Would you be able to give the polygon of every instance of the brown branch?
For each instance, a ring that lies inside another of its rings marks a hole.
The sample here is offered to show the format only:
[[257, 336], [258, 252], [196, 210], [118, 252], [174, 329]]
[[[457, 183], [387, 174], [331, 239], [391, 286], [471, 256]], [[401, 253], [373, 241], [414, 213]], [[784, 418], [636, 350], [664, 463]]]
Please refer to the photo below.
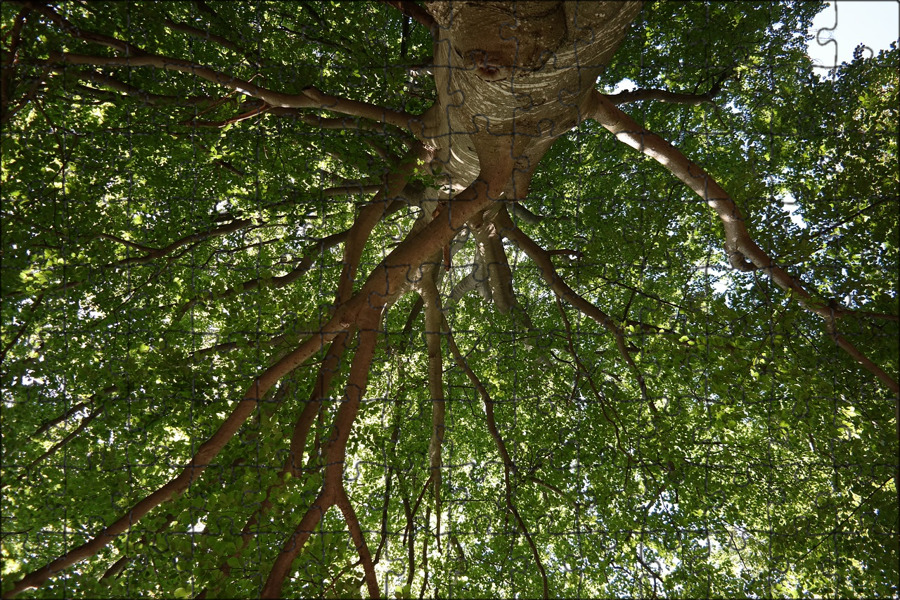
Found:
[[197, 76], [203, 79], [249, 96], [257, 98], [274, 107], [293, 108], [317, 108], [366, 118], [398, 127], [405, 130], [415, 130], [414, 124], [420, 122], [420, 118], [404, 112], [381, 107], [364, 102], [340, 98], [323, 93], [312, 87], [308, 87], [299, 94], [290, 94], [274, 91], [211, 68], [198, 65], [190, 61], [166, 56], [143, 53], [136, 56], [115, 57], [69, 53], [51, 52], [49, 57], [53, 61], [68, 64], [100, 66], [147, 67], [180, 72]]
[[[582, 374], [588, 382], [601, 408], [601, 411], [605, 419], [612, 425], [617, 446], [623, 454], [631, 458], [630, 454], [622, 443], [619, 426], [616, 420], [620, 420], [614, 406], [610, 405], [606, 400], [597, 387], [590, 372], [581, 360], [575, 348], [571, 325], [558, 295], [556, 301], [557, 307], [566, 331], [566, 339], [569, 352], [573, 358], [577, 370], [580, 370]], [[607, 412], [607, 407], [609, 411], [612, 415]]]
[[381, 0], [386, 4], [396, 9], [405, 15], [415, 20], [420, 24], [430, 30], [437, 25], [434, 18], [423, 8], [413, 1], [407, 0]]
[[301, 112], [297, 109], [283, 108], [272, 108], [269, 112], [274, 115], [295, 117], [304, 123], [311, 126], [322, 129], [351, 131], [355, 130], [374, 131], [381, 131], [381, 127], [370, 121], [360, 121], [349, 117], [333, 118], [322, 117]]
[[27, 6], [19, 11], [9, 32], [10, 40], [8, 48], [4, 50], [0, 70], [0, 122], [6, 123], [11, 115], [7, 108], [14, 84], [18, 57], [18, 50], [21, 40], [21, 34], [27, 16], [30, 10]]
[[313, 87], [308, 87], [303, 90], [303, 94], [312, 99], [316, 108], [366, 118], [381, 123], [390, 124], [403, 130], [421, 133], [423, 125], [421, 117], [404, 112], [385, 108], [363, 102], [341, 98], [323, 93]]
[[512, 285], [512, 275], [504, 248], [495, 223], [487, 219], [482, 223], [476, 225], [471, 228], [473, 236], [477, 245], [477, 252], [486, 271], [482, 276], [487, 278], [490, 291], [491, 299], [501, 314], [507, 314], [516, 302]]
[[126, 42], [110, 36], [90, 31], [82, 30], [60, 15], [49, 6], [39, 2], [27, 1], [25, 2], [15, 2], [38, 12], [55, 24], [64, 32], [73, 37], [113, 49], [131, 56], [145, 53], [142, 50]]
[[541, 275], [555, 293], [586, 315], [608, 330], [614, 337], [620, 354], [637, 381], [643, 398], [647, 403], [652, 413], [657, 414], [655, 403], [649, 393], [642, 373], [632, 358], [622, 330], [616, 322], [603, 311], [577, 293], [558, 275], [547, 251], [542, 248], [516, 226], [505, 211], [498, 213], [497, 222], [503, 229], [501, 233], [516, 243], [541, 269]]
[[432, 151], [419, 144], [405, 156], [395, 170], [385, 175], [383, 187], [370, 204], [363, 207], [350, 229], [344, 249], [343, 261], [344, 265], [340, 278], [335, 302], [338, 306], [351, 296], [355, 277], [361, 256], [372, 230], [385, 216], [395, 197], [399, 195], [406, 186], [410, 177], [418, 166], [419, 160], [428, 165], [432, 157]]
[[256, 107], [230, 118], [218, 121], [201, 121], [194, 118], [190, 118], [182, 121], [181, 125], [200, 127], [221, 128], [238, 123], [245, 120], [265, 114], [271, 108], [263, 102], [260, 106]]
[[[376, 324], [379, 316], [377, 311], [370, 311], [360, 318], [359, 344], [351, 368], [345, 392], [345, 397], [334, 419], [332, 437], [324, 450], [325, 473], [324, 482], [320, 494], [303, 516], [295, 531], [286, 540], [281, 552], [275, 560], [260, 595], [265, 598], [281, 598], [283, 584], [293, 562], [325, 513], [338, 501], [343, 490], [343, 480], [346, 445], [365, 390], [377, 340]], [[368, 573], [366, 579], [372, 597], [379, 597], [377, 581], [369, 579]]]
[[[340, 359], [346, 351], [349, 334], [345, 332], [338, 335], [332, 342], [320, 367], [318, 376], [309, 400], [295, 423], [288, 456], [275, 482], [267, 488], [265, 498], [258, 509], [247, 521], [241, 532], [241, 544], [232, 556], [236, 558], [240, 556], [253, 537], [252, 529], [259, 521], [260, 517], [272, 509], [271, 495], [275, 489], [284, 486], [288, 473], [298, 478], [303, 475], [302, 458], [308, 434], [322, 401], [331, 387], [331, 382], [338, 369]], [[226, 562], [219, 567], [226, 575], [230, 574], [230, 567]]]
[[101, 97], [105, 95], [107, 100], [113, 101], [122, 95], [138, 99], [145, 104], [153, 106], [170, 106], [174, 105], [186, 107], [195, 106], [202, 106], [213, 103], [215, 99], [208, 96], [198, 96], [182, 97], [152, 93], [95, 70], [87, 70], [83, 69], [77, 70], [69, 69], [46, 62], [50, 69], [56, 72], [67, 74], [83, 81], [87, 81], [105, 86], [119, 93], [114, 94], [86, 86], [78, 86], [81, 90], [91, 95]]
[[549, 595], [547, 575], [537, 548], [524, 520], [512, 500], [512, 490], [510, 478], [510, 472], [516, 470], [516, 466], [510, 455], [497, 426], [494, 414], [494, 403], [483, 384], [474, 372], [454, 341], [448, 321], [441, 315], [441, 325], [446, 333], [448, 345], [457, 365], [466, 375], [481, 397], [485, 406], [487, 425], [489, 431], [495, 442], [504, 465], [505, 499], [508, 510], [512, 513], [530, 548], [541, 576], [543, 588], [543, 597], [548, 599]]
[[[118, 576], [133, 557], [134, 556], [124, 555], [109, 567], [100, 578], [101, 581]], [[177, 518], [172, 514], [167, 514], [165, 520], [153, 533], [157, 535], [165, 531]], [[146, 534], [141, 537], [141, 543], [146, 543], [147, 539]]]
[[341, 511], [349, 530], [364, 570], [365, 581], [371, 598], [378, 598], [380, 593], [371, 553], [366, 543], [359, 520], [342, 485], [336, 500], [336, 504]]
[[178, 320], [189, 310], [196, 305], [214, 301], [222, 300], [260, 288], [280, 289], [289, 285], [298, 279], [311, 268], [314, 262], [316, 253], [320, 254], [327, 250], [336, 246], [347, 239], [350, 230], [346, 230], [323, 238], [314, 245], [314, 249], [309, 250], [298, 263], [296, 267], [284, 275], [268, 278], [261, 277], [252, 279], [222, 292], [215, 294], [211, 293], [193, 298], [184, 303], [177, 311], [174, 320]]
[[163, 70], [172, 70], [194, 75], [243, 94], [255, 97], [274, 107], [299, 108], [318, 108], [367, 118], [396, 126], [404, 130], [414, 129], [413, 124], [420, 123], [420, 119], [414, 115], [373, 105], [368, 103], [335, 97], [323, 93], [313, 87], [305, 88], [301, 94], [287, 94], [271, 90], [216, 70], [182, 59], [152, 54], [128, 42], [106, 35], [83, 30], [73, 25], [48, 6], [26, 1], [25, 6], [38, 11], [66, 32], [74, 37], [109, 47], [120, 52], [126, 56], [104, 56], [51, 52], [50, 59], [57, 62], [98, 66], [124, 66], [128, 67], [147, 66]]
[[618, 108], [604, 95], [596, 91], [591, 95], [586, 112], [624, 143], [638, 150], [657, 161], [704, 199], [711, 208], [716, 212], [723, 224], [726, 238], [725, 245], [731, 265], [740, 271], [763, 270], [778, 285], [790, 294], [806, 309], [822, 317], [836, 344], [873, 374], [895, 394], [900, 394], [900, 384], [858, 350], [835, 329], [836, 311], [823, 302], [815, 302], [800, 282], [776, 264], [774, 260], [758, 246], [746, 229], [744, 217], [732, 198], [707, 172], [691, 161], [680, 151], [658, 135], [642, 127]]
[[[618, 105], [630, 102], [648, 100], [687, 105], [699, 105], [706, 102], [712, 103], [715, 96], [720, 93], [723, 84], [733, 73], [732, 69], [727, 69], [718, 76], [708, 91], [703, 94], [693, 93], [689, 94], [672, 92], [668, 90], [651, 88], [645, 89], [629, 90], [607, 96], [614, 104]], [[696, 84], [695, 91], [703, 81], [709, 81], [709, 75]]]
[[414, 536], [410, 534], [407, 541], [407, 533], [412, 532], [414, 527], [414, 517], [410, 505], [408, 497], [401, 492], [402, 496], [405, 518], [406, 516], [406, 525], [404, 531], [403, 544], [408, 544], [407, 560], [408, 564], [407, 580], [406, 585], [411, 586], [415, 571], [415, 559]]
[[203, 241], [212, 237], [220, 237], [239, 230], [253, 224], [253, 219], [236, 219], [230, 223], [206, 230], [188, 235], [172, 242], [165, 247], [152, 250], [141, 256], [129, 257], [110, 264], [109, 266], [125, 266], [135, 264], [145, 264], [157, 259], [165, 256], [184, 246], [194, 242]]
[[429, 459], [435, 505], [436, 525], [436, 542], [439, 553], [441, 548], [440, 531], [442, 509], [441, 502], [442, 470], [442, 450], [445, 433], [445, 425], [446, 405], [443, 388], [443, 364], [441, 348], [441, 326], [443, 315], [435, 279], [437, 271], [436, 265], [430, 265], [425, 271], [419, 286], [424, 303], [425, 315], [425, 331], [428, 361], [428, 373], [429, 389], [432, 405], [432, 425], [429, 449]]
[[614, 104], [619, 105], [627, 103], [647, 100], [678, 104], [691, 105], [699, 105], [705, 103], [712, 103], [715, 94], [709, 92], [704, 94], [692, 94], [678, 93], [660, 89], [647, 89], [629, 90], [605, 96]]
[[[245, 394], [219, 428], [200, 448], [181, 473], [137, 503], [119, 519], [88, 541], [42, 567], [27, 574], [5, 593], [3, 597], [13, 597], [25, 590], [38, 587], [55, 574], [82, 560], [91, 557], [156, 507], [182, 494], [193, 481], [200, 475], [256, 408], [260, 399], [281, 378], [302, 364], [327, 343], [355, 323], [372, 337], [371, 343], [361, 341], [357, 356], [374, 350], [374, 334], [381, 308], [402, 290], [411, 273], [420, 268], [423, 260], [445, 245], [472, 216], [501, 194], [511, 176], [513, 162], [509, 160], [501, 162], [453, 199], [453, 209], [446, 219], [436, 219], [395, 248], [372, 273], [358, 293], [337, 309], [331, 319], [309, 338], [262, 373], [249, 387]], [[321, 516], [315, 509], [321, 505], [329, 507], [334, 503], [332, 488], [326, 485], [322, 490], [330, 493], [320, 497], [303, 518], [292, 540], [305, 541], [311, 531], [308, 525], [317, 523]], [[278, 596], [283, 580], [299, 547], [290, 556], [280, 555], [270, 575], [271, 585], [264, 588], [272, 596]], [[347, 386], [351, 401], [343, 403], [336, 418], [337, 432], [345, 442], [359, 403], [358, 399], [354, 400]], [[336, 477], [339, 483], [341, 472], [326, 469], [326, 483]], [[340, 446], [340, 462], [329, 458], [328, 465], [343, 464], [344, 446]], [[286, 548], [295, 548], [290, 539]], [[351, 367], [351, 381], [355, 372]]]
[[533, 475], [526, 475], [524, 478], [537, 484], [542, 486], [555, 493], [568, 502], [572, 502], [571, 497], [565, 492], [558, 487], [543, 480]]
[[445, 218], [435, 218], [415, 234], [409, 236], [393, 249], [389, 255], [374, 269], [359, 292], [346, 305], [342, 323], [350, 322], [364, 309], [379, 309], [398, 296], [410, 284], [422, 278], [422, 263], [439, 252], [465, 226], [467, 221], [493, 201], [499, 198], [511, 177], [513, 164], [511, 160], [497, 165], [489, 172], [485, 172], [468, 187], [446, 203], [453, 208], [444, 213]]
[[777, 266], [752, 242], [746, 229], [744, 216], [732, 199], [719, 184], [700, 167], [688, 159], [664, 139], [642, 127], [618, 108], [603, 94], [595, 92], [590, 98], [587, 114], [615, 135], [619, 140], [658, 161], [702, 198], [715, 210], [723, 224], [726, 235], [725, 245], [730, 264], [737, 270], [750, 271], [760, 268], [772, 270], [777, 281], [788, 289], [805, 294], [802, 288]]
[[[80, 410], [87, 408], [88, 404], [85, 402], [79, 402], [73, 406], [63, 414], [47, 421], [40, 426], [30, 437], [35, 439], [44, 432], [57, 424], [61, 423]], [[96, 395], [91, 398], [90, 402], [94, 402]], [[113, 385], [111, 389], [116, 389]]]
[[391, 432], [389, 451], [392, 459], [387, 464], [387, 471], [385, 475], [384, 502], [382, 509], [381, 528], [381, 534], [378, 546], [375, 553], [374, 563], [377, 564], [388, 539], [388, 531], [389, 507], [397, 461], [396, 450], [399, 440], [402, 418], [402, 413], [400, 409], [402, 405], [402, 399], [405, 393], [405, 386], [401, 386], [400, 390], [394, 394], [394, 417]]
[[293, 476], [298, 478], [302, 476], [303, 455], [309, 431], [322, 403], [327, 396], [332, 386], [332, 380], [337, 373], [342, 359], [347, 349], [347, 344], [352, 332], [341, 332], [331, 343], [319, 369], [316, 381], [307, 404], [295, 423], [290, 444], [290, 451], [288, 459], [289, 469]]
[[[428, 541], [431, 537], [427, 535], [423, 535], [422, 558], [423, 581], [419, 595], [420, 599], [425, 597], [425, 590], [427, 589], [429, 580], [428, 559]], [[430, 523], [430, 505], [426, 509], [425, 523], [427, 528], [427, 524]]]
[[115, 242], [119, 244], [127, 246], [139, 251], [148, 253], [153, 253], [158, 251], [158, 249], [127, 240], [115, 235], [103, 233], [99, 233], [95, 237], [100, 239], [104, 239]]
[[4, 598], [11, 598], [28, 589], [39, 587], [52, 576], [76, 563], [94, 555], [118, 536], [127, 531], [139, 520], [157, 506], [181, 495], [201, 474], [257, 407], [259, 401], [278, 380], [304, 362], [335, 336], [336, 332], [330, 330], [336, 318], [316, 335], [312, 336], [296, 349], [269, 368], [254, 381], [230, 414], [215, 433], [202, 444], [190, 462], [178, 475], [138, 502], [122, 516], [87, 542], [73, 549], [42, 567], [27, 574], [3, 595]]
[[[274, 482], [266, 488], [265, 496], [257, 509], [246, 521], [240, 535], [240, 544], [232, 555], [223, 560], [219, 567], [220, 571], [227, 577], [231, 574], [231, 567], [227, 561], [232, 558], [239, 559], [243, 552], [254, 536], [253, 529], [259, 522], [261, 517], [270, 511], [273, 506], [271, 498], [275, 490], [284, 486], [286, 482], [286, 476], [290, 471], [292, 460], [289, 456]], [[290, 389], [290, 383], [284, 383], [275, 394], [273, 401], [267, 404], [268, 406], [279, 405], [287, 395]], [[205, 588], [195, 597], [199, 599], [206, 598], [209, 588]], [[233, 467], [243, 460], [238, 459], [233, 463]]]
[[252, 346], [267, 347], [272, 347], [283, 343], [290, 338], [287, 333], [281, 333], [268, 339], [262, 340], [254, 339], [249, 337], [240, 342], [223, 342], [209, 347], [201, 348], [189, 354], [192, 357], [201, 357], [218, 352], [227, 352], [242, 347]]
[[21, 475], [17, 478], [17, 482], [20, 482], [28, 477], [35, 466], [55, 453], [87, 428], [94, 419], [102, 413], [105, 407], [101, 405], [79, 423], [77, 427], [61, 440], [52, 446], [41, 455], [29, 463], [24, 469]]
[[173, 30], [188, 34], [206, 41], [211, 41], [227, 49], [246, 56], [246, 51], [237, 44], [222, 36], [197, 28], [184, 24], [175, 22], [167, 16], [163, 21], [166, 26]]

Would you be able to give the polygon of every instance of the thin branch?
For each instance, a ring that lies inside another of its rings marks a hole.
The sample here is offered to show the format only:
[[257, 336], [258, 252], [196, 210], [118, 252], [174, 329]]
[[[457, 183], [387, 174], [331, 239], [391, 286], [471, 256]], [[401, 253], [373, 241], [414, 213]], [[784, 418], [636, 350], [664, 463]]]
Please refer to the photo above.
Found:
[[36, 311], [44, 299], [44, 292], [42, 292], [37, 294], [28, 308], [29, 317], [16, 332], [14, 336], [10, 340], [3, 348], [0, 352], [0, 364], [4, 364], [5, 359], [8, 353], [18, 342], [27, 330], [29, 326], [32, 322]]
[[274, 91], [222, 72], [187, 60], [148, 53], [135, 45], [107, 35], [86, 31], [74, 26], [48, 6], [27, 1], [26, 6], [38, 11], [74, 37], [109, 47], [124, 54], [124, 56], [103, 56], [56, 52], [50, 52], [50, 61], [79, 65], [135, 67], [144, 66], [181, 72], [199, 77], [243, 94], [257, 98], [274, 107], [299, 108], [316, 108], [368, 118], [375, 121], [393, 125], [404, 130], [416, 130], [415, 123], [421, 131], [421, 118], [408, 113], [376, 106], [368, 103], [331, 96], [311, 87], [306, 88], [299, 94], [288, 94]]
[[[50, 428], [66, 420], [71, 416], [80, 411], [88, 407], [88, 403], [84, 402], [78, 402], [64, 413], [43, 423], [35, 432], [30, 435], [31, 439], [35, 439]], [[89, 399], [91, 403], [95, 400], [96, 394]], [[111, 386], [111, 388], [106, 388], [114, 390], [116, 386]]]
[[206, 41], [211, 41], [227, 49], [246, 56], [246, 51], [237, 44], [222, 36], [214, 34], [208, 31], [193, 27], [189, 25], [175, 22], [167, 16], [162, 20], [166, 26], [174, 31], [178, 31]]
[[442, 510], [441, 503], [442, 469], [442, 451], [445, 429], [446, 404], [443, 389], [443, 363], [441, 349], [441, 324], [443, 315], [437, 288], [434, 280], [438, 270], [434, 265], [430, 265], [425, 271], [419, 286], [424, 303], [425, 313], [425, 332], [427, 349], [429, 390], [432, 403], [432, 425], [429, 452], [430, 469], [434, 485], [434, 493], [436, 521], [436, 542], [439, 553], [441, 548], [440, 530]]
[[[385, 549], [389, 535], [388, 523], [389, 517], [389, 509], [395, 473], [397, 469], [398, 460], [396, 450], [399, 443], [403, 412], [401, 408], [406, 386], [402, 386], [394, 395], [394, 417], [391, 432], [389, 449], [390, 461], [386, 456], [387, 471], [385, 475], [384, 500], [382, 511], [380, 538], [375, 554], [374, 561], [375, 565], [380, 561], [381, 553]], [[403, 494], [401, 487], [401, 495]]]
[[[131, 561], [134, 557], [125, 554], [109, 567], [100, 578], [100, 581], [116, 577], [120, 574], [130, 560]], [[165, 521], [152, 533], [159, 534], [165, 531], [177, 519], [172, 513], [166, 515]], [[147, 543], [147, 534], [141, 536], [141, 543]]]
[[555, 293], [586, 315], [607, 329], [614, 337], [620, 354], [637, 381], [643, 397], [653, 414], [657, 414], [657, 408], [648, 390], [642, 373], [632, 358], [623, 333], [619, 325], [602, 310], [578, 294], [558, 275], [547, 251], [542, 248], [516, 226], [505, 211], [498, 213], [497, 222], [503, 229], [502, 234], [516, 243], [541, 268], [541, 275]]
[[107, 35], [80, 29], [76, 26], [53, 10], [50, 6], [39, 2], [28, 1], [24, 2], [13, 2], [27, 7], [41, 14], [70, 36], [113, 49], [129, 56], [144, 54], [142, 50], [129, 43]]
[[509, 203], [509, 211], [512, 217], [519, 219], [531, 225], [537, 225], [544, 221], [547, 217], [533, 213], [533, 212], [525, 207], [519, 202]]
[[40, 463], [54, 454], [82, 432], [85, 431], [92, 421], [104, 411], [105, 406], [100, 406], [93, 411], [79, 423], [77, 427], [61, 440], [52, 446], [41, 455], [29, 463], [17, 479], [17, 482], [21, 482], [32, 474], [32, 470]]
[[175, 105], [184, 107], [203, 106], [215, 102], [214, 98], [207, 96], [197, 96], [183, 97], [151, 93], [145, 90], [95, 70], [87, 69], [67, 69], [61, 66], [46, 63], [51, 70], [72, 76], [83, 81], [87, 81], [107, 87], [119, 93], [114, 94], [86, 86], [79, 86], [79, 90], [94, 96], [104, 98], [110, 101], [114, 101], [123, 95], [129, 97], [135, 98], [148, 105], [155, 106], [170, 106]]
[[216, 227], [203, 231], [193, 233], [174, 241], [162, 248], [158, 248], [147, 252], [142, 256], [129, 257], [110, 264], [109, 266], [124, 266], [136, 264], [144, 264], [165, 256], [184, 246], [194, 242], [202, 241], [214, 237], [220, 237], [239, 230], [254, 224], [253, 219], [236, 219], [230, 223]]
[[175, 71], [197, 76], [211, 82], [246, 95], [257, 98], [274, 107], [293, 108], [315, 108], [362, 117], [398, 127], [405, 130], [416, 130], [415, 124], [421, 121], [419, 117], [400, 111], [384, 108], [364, 102], [341, 98], [323, 93], [312, 87], [305, 88], [300, 94], [288, 94], [271, 90], [217, 70], [185, 60], [166, 56], [143, 53], [136, 56], [105, 56], [50, 52], [51, 61], [69, 64], [98, 66], [151, 67], [162, 70]]
[[573, 358], [576, 368], [584, 377], [588, 382], [601, 408], [601, 411], [605, 419], [612, 425], [617, 446], [623, 454], [631, 458], [630, 454], [623, 444], [621, 438], [619, 425], [617, 421], [621, 420], [618, 415], [615, 407], [608, 403], [605, 397], [597, 387], [590, 372], [581, 360], [575, 348], [571, 325], [558, 295], [556, 301], [557, 307], [566, 331], [566, 339], [569, 352]]
[[104, 233], [98, 233], [95, 237], [100, 239], [104, 239], [115, 242], [119, 244], [127, 246], [139, 251], [147, 253], [151, 253], [158, 252], [158, 249], [147, 246], [131, 241], [127, 240], [115, 235]]
[[307, 251], [302, 258], [293, 269], [284, 275], [267, 278], [260, 277], [252, 279], [219, 293], [210, 293], [190, 299], [181, 306], [176, 312], [174, 320], [180, 319], [188, 310], [197, 305], [215, 301], [224, 300], [260, 288], [280, 289], [289, 285], [298, 279], [312, 267], [317, 254], [321, 254], [346, 240], [350, 230], [346, 230], [321, 239], [315, 243], [313, 248]]
[[[371, 311], [360, 320], [359, 343], [348, 378], [344, 399], [334, 419], [332, 437], [325, 449], [324, 460], [326, 465], [324, 481], [320, 494], [303, 516], [295, 531], [286, 540], [280, 553], [274, 562], [260, 595], [265, 598], [281, 598], [283, 584], [293, 562], [327, 510], [339, 500], [343, 487], [346, 445], [365, 390], [377, 340], [377, 331], [374, 327], [378, 320], [378, 311]], [[366, 578], [371, 597], [379, 597], [377, 581]]]
[[607, 95], [607, 97], [613, 104], [618, 105], [627, 103], [647, 100], [686, 105], [699, 105], [705, 103], [712, 103], [715, 94], [711, 93], [701, 94], [692, 94], [678, 93], [660, 89], [651, 88], [649, 89], [626, 90], [615, 94]]
[[540, 554], [524, 520], [517, 509], [512, 498], [512, 487], [510, 479], [510, 472], [516, 470], [516, 466], [510, 455], [497, 426], [494, 414], [494, 403], [483, 384], [474, 372], [454, 341], [448, 321], [441, 313], [441, 321], [440, 325], [446, 333], [448, 345], [458, 367], [464, 372], [478, 392], [484, 403], [488, 430], [494, 440], [504, 466], [505, 499], [508, 510], [512, 513], [531, 550], [542, 580], [544, 598], [549, 598], [549, 591], [547, 575]]

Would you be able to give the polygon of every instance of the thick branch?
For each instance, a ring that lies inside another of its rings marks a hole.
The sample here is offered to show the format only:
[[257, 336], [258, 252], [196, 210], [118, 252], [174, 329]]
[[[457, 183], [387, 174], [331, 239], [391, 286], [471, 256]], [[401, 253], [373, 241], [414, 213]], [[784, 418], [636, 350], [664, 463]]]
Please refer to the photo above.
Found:
[[783, 269], [757, 245], [745, 227], [745, 219], [731, 197], [711, 176], [663, 138], [639, 125], [630, 117], [620, 110], [604, 95], [595, 91], [590, 98], [587, 114], [599, 122], [622, 142], [638, 150], [657, 161], [704, 199], [717, 213], [724, 226], [726, 239], [725, 245], [732, 267], [744, 271], [759, 269], [765, 271], [775, 283], [791, 294], [803, 307], [825, 319], [836, 343], [887, 386], [894, 394], [900, 394], [900, 384], [860, 352], [834, 328], [835, 312], [823, 303], [815, 302], [799, 281], [790, 275]]
[[[499, 198], [512, 173], [512, 161], [504, 161], [486, 176], [486, 180], [479, 179], [450, 202], [446, 218], [433, 220], [416, 235], [404, 241], [373, 271], [360, 291], [338, 308], [333, 316], [320, 330], [274, 364], [255, 380], [229, 416], [211, 438], [201, 446], [189, 464], [180, 474], [140, 501], [128, 512], [89, 541], [39, 569], [27, 574], [3, 596], [12, 597], [27, 589], [38, 587], [56, 573], [95, 554], [157, 506], [183, 493], [195, 478], [200, 475], [256, 408], [260, 398], [282, 377], [296, 368], [352, 324], [357, 323], [372, 340], [360, 344], [357, 356], [366, 354], [362, 350], [374, 351], [374, 330], [382, 307], [403, 288], [413, 272], [420, 272], [422, 262], [448, 243], [465, 222], [495, 198]], [[338, 433], [343, 432], [344, 444], [352, 421], [347, 410], [355, 417], [358, 399], [342, 404], [336, 419]], [[273, 566], [272, 586], [267, 588], [272, 596], [278, 596], [292, 555], [285, 565], [276, 561], [285, 570], [279, 573]], [[326, 508], [333, 504], [335, 496], [326, 495], [319, 498]], [[340, 481], [341, 472], [326, 471], [326, 481], [336, 478]], [[340, 446], [340, 461], [328, 460], [328, 465], [343, 464], [344, 446]], [[299, 528], [294, 536], [302, 534], [304, 542], [310, 531]], [[301, 526], [309, 520], [305, 516]], [[319, 515], [313, 521], [318, 523]]]
[[[346, 445], [368, 381], [368, 376], [377, 340], [377, 331], [373, 328], [378, 321], [378, 312], [370, 311], [360, 320], [359, 345], [351, 369], [343, 401], [335, 417], [332, 437], [325, 449], [324, 460], [326, 465], [325, 478], [322, 489], [317, 499], [304, 515], [295, 531], [286, 541], [281, 552], [274, 562], [261, 593], [261, 598], [280, 598], [284, 581], [294, 560], [301, 550], [326, 511], [337, 502], [342, 491]], [[377, 582], [372, 582], [376, 586], [369, 591], [374, 597], [378, 596]]]
[[345, 246], [343, 259], [344, 265], [339, 282], [335, 305], [339, 305], [351, 296], [360, 258], [373, 228], [385, 216], [395, 197], [399, 195], [406, 186], [410, 177], [418, 166], [419, 161], [426, 163], [432, 159], [431, 151], [422, 146], [418, 146], [404, 157], [396, 170], [386, 175], [383, 187], [372, 202], [361, 209], [349, 232]]
[[0, 122], [4, 123], [8, 120], [10, 115], [7, 107], [15, 80], [16, 64], [22, 31], [27, 16], [30, 10], [28, 7], [23, 7], [17, 15], [10, 31], [10, 42], [8, 48], [4, 50], [0, 72]]
[[492, 299], [500, 313], [506, 314], [515, 303], [515, 299], [512, 285], [512, 275], [497, 227], [492, 221], [487, 220], [472, 229], [486, 272], [482, 276], [488, 278]]
[[468, 220], [492, 201], [499, 198], [512, 173], [512, 162], [503, 165], [497, 165], [497, 169], [485, 174], [485, 178], [478, 178], [467, 188], [447, 202], [448, 209], [443, 211], [440, 218], [433, 219], [416, 234], [409, 237], [402, 242], [373, 270], [360, 291], [346, 305], [346, 311], [341, 323], [351, 323], [363, 309], [382, 307], [396, 297], [409, 284], [417, 282], [423, 277], [422, 263], [439, 251], [463, 228]]
[[383, 0], [384, 3], [396, 9], [415, 20], [422, 25], [430, 30], [437, 24], [429, 13], [415, 2], [407, 0]]
[[331, 389], [333, 379], [339, 368], [340, 362], [347, 350], [347, 344], [352, 332], [346, 332], [338, 335], [332, 342], [320, 367], [312, 393], [304, 409], [295, 423], [290, 446], [290, 453], [288, 458], [289, 470], [294, 476], [299, 478], [302, 474], [303, 456], [310, 428], [322, 402]]
[[259, 401], [272, 386], [283, 376], [301, 364], [337, 334], [324, 329], [320, 333], [311, 337], [298, 348], [268, 369], [254, 381], [245, 394], [219, 428], [198, 450], [188, 465], [181, 473], [134, 505], [129, 511], [90, 540], [44, 566], [26, 575], [4, 594], [4, 598], [11, 598], [25, 590], [38, 587], [56, 573], [95, 554], [131, 527], [154, 508], [182, 494], [201, 474], [257, 407]]

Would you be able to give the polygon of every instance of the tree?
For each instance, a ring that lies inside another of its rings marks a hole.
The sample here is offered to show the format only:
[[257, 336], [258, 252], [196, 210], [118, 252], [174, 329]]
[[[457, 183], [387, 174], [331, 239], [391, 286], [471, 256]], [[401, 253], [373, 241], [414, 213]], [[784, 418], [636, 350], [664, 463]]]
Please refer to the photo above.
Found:
[[435, 596], [803, 595], [888, 596], [898, 593], [898, 294], [897, 47], [817, 77], [804, 51], [808, 26], [820, 6], [809, 3], [468, 3], [97, 2], [3, 3], [3, 593], [42, 597]]

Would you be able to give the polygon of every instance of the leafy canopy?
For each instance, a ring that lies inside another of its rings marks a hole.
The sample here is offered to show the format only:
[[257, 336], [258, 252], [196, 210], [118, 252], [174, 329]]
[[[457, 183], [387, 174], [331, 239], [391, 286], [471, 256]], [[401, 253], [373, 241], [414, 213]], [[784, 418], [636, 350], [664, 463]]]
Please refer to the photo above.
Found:
[[[371, 569], [381, 593], [396, 596], [895, 596], [898, 592], [897, 395], [835, 342], [839, 334], [895, 381], [898, 370], [898, 46], [817, 77], [804, 51], [817, 3], [649, 3], [641, 12], [596, 87], [645, 128], [669, 140], [730, 192], [756, 242], [811, 292], [814, 306], [832, 306], [841, 318], [826, 322], [772, 282], [765, 270], [733, 271], [723, 251], [722, 224], [708, 205], [668, 171], [588, 120], [556, 140], [536, 171], [527, 197], [506, 207], [518, 229], [551, 255], [557, 278], [614, 322], [620, 337], [556, 291], [510, 228], [500, 232], [505, 257], [486, 263], [473, 225], [447, 246], [453, 262], [425, 261], [438, 296], [414, 287], [388, 305], [376, 326], [348, 330], [270, 387], [229, 442], [185, 488], [26, 597], [246, 597], [259, 595], [279, 557], [325, 492], [333, 439], [348, 435], [335, 508], [321, 516], [290, 567], [281, 593], [289, 597], [360, 597]], [[105, 2], [3, 3], [2, 257], [3, 589], [90, 540], [184, 470], [268, 367], [320, 333], [335, 311], [353, 226], [379, 201], [386, 210], [363, 241], [354, 289], [431, 213], [442, 173], [405, 162], [417, 132], [327, 107], [278, 108], [246, 90], [191, 74], [196, 65], [281, 93], [299, 95], [311, 86], [331, 96], [420, 117], [435, 101], [432, 31], [384, 2]], [[475, 266], [505, 262], [515, 304], [502, 313]], [[167, 57], [163, 68], [101, 61], [140, 52]], [[363, 397], [350, 370], [371, 343]], [[639, 96], [651, 88], [685, 96], [676, 102]], [[94, 63], [66, 62], [64, 55], [90, 55]], [[384, 191], [399, 172], [400, 192]], [[341, 417], [356, 402], [351, 428]]]

